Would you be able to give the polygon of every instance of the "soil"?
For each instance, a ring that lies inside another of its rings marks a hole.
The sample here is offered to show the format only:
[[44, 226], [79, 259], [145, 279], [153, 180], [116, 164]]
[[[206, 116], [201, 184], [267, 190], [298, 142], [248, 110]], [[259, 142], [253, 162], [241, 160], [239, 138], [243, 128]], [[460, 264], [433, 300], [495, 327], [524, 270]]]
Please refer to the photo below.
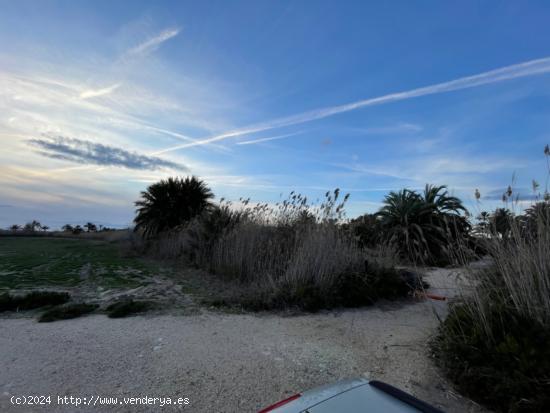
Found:
[[[102, 314], [51, 323], [39, 323], [29, 317], [5, 317], [0, 320], [0, 412], [73, 412], [120, 412], [182, 411], [199, 412], [252, 412], [300, 391], [341, 379], [362, 376], [390, 383], [448, 412], [485, 412], [482, 408], [459, 396], [438, 370], [430, 356], [427, 343], [439, 324], [437, 318], [445, 315], [448, 301], [457, 293], [457, 271], [439, 269], [429, 272], [426, 279], [431, 285], [430, 292], [446, 296], [447, 301], [427, 300], [417, 297], [405, 302], [386, 302], [366, 309], [336, 311], [288, 316], [277, 314], [231, 314], [204, 310], [186, 315], [172, 314], [135, 316], [123, 319], [110, 319]], [[59, 406], [56, 396], [93, 397], [154, 397], [189, 398], [189, 406], [125, 406]], [[44, 406], [13, 406], [9, 400], [13, 396], [52, 395], [51, 404]]]

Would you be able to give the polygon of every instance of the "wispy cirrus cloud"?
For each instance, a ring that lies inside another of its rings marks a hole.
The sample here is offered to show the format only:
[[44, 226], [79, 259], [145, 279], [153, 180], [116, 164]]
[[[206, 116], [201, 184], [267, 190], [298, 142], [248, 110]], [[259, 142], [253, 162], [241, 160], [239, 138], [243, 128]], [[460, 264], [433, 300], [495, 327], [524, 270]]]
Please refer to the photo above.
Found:
[[373, 106], [425, 96], [472, 88], [518, 78], [550, 73], [550, 57], [545, 57], [499, 68], [489, 71], [448, 81], [406, 91], [388, 94], [377, 97], [365, 99], [347, 104], [321, 108], [286, 117], [280, 118], [216, 135], [196, 142], [174, 146], [155, 153], [160, 154], [198, 145], [202, 145], [240, 136], [304, 123], [322, 119], [342, 113], [348, 112], [369, 106]]
[[172, 38], [176, 36], [180, 33], [180, 28], [171, 28], [162, 31], [162, 32], [155, 36], [150, 38], [125, 52], [122, 57], [123, 59], [133, 57], [140, 56], [144, 56], [154, 51], [159, 48], [161, 44]]
[[375, 127], [363, 128], [354, 128], [353, 130], [361, 134], [369, 134], [380, 135], [400, 133], [414, 133], [422, 131], [424, 129], [421, 125], [409, 123], [397, 123], [399, 124], [392, 125]]
[[40, 139], [31, 139], [26, 142], [33, 146], [39, 148], [39, 154], [51, 158], [82, 164], [91, 164], [95, 165], [123, 167], [131, 169], [146, 170], [172, 169], [176, 170], [189, 171], [186, 166], [156, 157], [144, 155], [119, 148], [89, 141], [61, 136], [47, 137]]
[[97, 97], [111, 94], [113, 92], [121, 86], [120, 84], [115, 84], [113, 85], [105, 88], [97, 89], [91, 89], [85, 90], [79, 94], [82, 99], [85, 99]]

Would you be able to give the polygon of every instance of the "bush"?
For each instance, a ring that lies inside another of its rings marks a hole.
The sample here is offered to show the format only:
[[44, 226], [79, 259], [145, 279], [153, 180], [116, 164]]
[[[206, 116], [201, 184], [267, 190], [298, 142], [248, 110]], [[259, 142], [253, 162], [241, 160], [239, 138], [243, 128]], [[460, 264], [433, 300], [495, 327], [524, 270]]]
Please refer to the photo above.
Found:
[[126, 299], [109, 305], [106, 309], [109, 318], [119, 318], [126, 317], [130, 315], [147, 311], [151, 306], [150, 302], [142, 301], [135, 301], [132, 299]]
[[437, 359], [448, 375], [466, 395], [491, 408], [504, 412], [550, 411], [550, 232], [546, 218], [546, 207], [538, 207], [543, 215], [535, 217], [515, 218], [510, 214], [499, 212], [502, 220], [485, 236], [482, 246], [492, 259], [492, 267], [481, 270], [466, 267], [473, 285], [460, 302], [451, 307], [448, 317], [441, 325], [437, 336], [432, 344]]
[[283, 282], [270, 286], [258, 285], [243, 288], [238, 295], [230, 295], [221, 299], [205, 302], [206, 304], [217, 307], [235, 307], [251, 311], [281, 310], [292, 308], [308, 312], [316, 312], [322, 309], [343, 308], [354, 308], [368, 306], [380, 299], [392, 300], [407, 297], [416, 286], [411, 285], [408, 278], [404, 276], [403, 271], [390, 268], [374, 267], [369, 269], [368, 273], [364, 271], [346, 272], [333, 279], [333, 283], [329, 285], [318, 284], [311, 280]]
[[38, 322], [50, 322], [67, 319], [73, 319], [92, 312], [99, 307], [97, 304], [77, 303], [73, 304], [69, 304], [64, 306], [57, 307], [45, 312], [39, 317]]
[[[231, 208], [230, 203], [224, 203], [194, 219], [184, 227], [163, 235], [155, 245], [158, 249], [156, 255], [177, 257], [185, 256], [189, 262], [223, 278], [237, 286], [239, 293], [224, 296], [209, 305], [239, 307], [254, 311], [274, 309], [297, 308], [307, 311], [316, 311], [322, 308], [353, 307], [372, 304], [377, 298], [391, 298], [406, 296], [412, 290], [396, 270], [384, 269], [394, 265], [395, 253], [390, 245], [381, 243], [368, 250], [359, 241], [350, 227], [341, 225], [344, 204], [347, 196], [339, 204], [339, 190], [326, 193], [325, 201], [319, 206], [309, 205], [306, 198], [294, 193], [286, 200], [273, 207], [263, 204], [250, 205], [248, 200], [243, 200], [239, 208]], [[378, 264], [365, 273], [365, 262], [366, 258]]]
[[64, 292], [40, 291], [35, 291], [24, 295], [10, 295], [8, 292], [0, 296], [0, 311], [11, 311], [28, 310], [43, 307], [63, 304], [69, 301], [70, 295]]
[[[519, 314], [503, 304], [493, 306], [485, 315], [485, 320], [479, 320], [480, 313], [472, 310], [472, 304], [460, 304], [454, 306], [440, 328], [439, 334], [432, 345], [439, 362], [449, 377], [459, 386], [460, 390], [477, 401], [501, 412], [529, 412], [550, 410], [550, 329], [537, 321]], [[490, 332], [485, 331], [484, 325], [489, 326]]]
[[345, 227], [354, 236], [361, 247], [374, 248], [384, 240], [384, 233], [380, 217], [375, 214], [365, 214], [363, 215], [351, 220]]

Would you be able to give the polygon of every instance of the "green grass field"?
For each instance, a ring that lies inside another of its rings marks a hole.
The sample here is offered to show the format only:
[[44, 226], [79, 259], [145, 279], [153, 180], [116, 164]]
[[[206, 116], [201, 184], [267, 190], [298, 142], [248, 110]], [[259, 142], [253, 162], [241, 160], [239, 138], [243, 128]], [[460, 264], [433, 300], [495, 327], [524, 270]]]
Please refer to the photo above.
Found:
[[75, 286], [80, 283], [89, 281], [98, 286], [109, 289], [114, 288], [130, 288], [142, 285], [145, 278], [153, 273], [154, 268], [146, 263], [138, 259], [122, 255], [117, 245], [112, 244], [102, 241], [71, 239], [49, 238], [15, 237], [1, 237], [0, 242], [0, 290], [56, 286], [65, 287]]

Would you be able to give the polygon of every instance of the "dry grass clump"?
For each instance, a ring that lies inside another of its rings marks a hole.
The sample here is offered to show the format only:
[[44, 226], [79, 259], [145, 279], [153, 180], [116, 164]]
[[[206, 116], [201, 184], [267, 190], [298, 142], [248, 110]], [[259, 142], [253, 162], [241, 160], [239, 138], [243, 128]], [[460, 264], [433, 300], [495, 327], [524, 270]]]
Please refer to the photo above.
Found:
[[450, 314], [442, 324], [433, 345], [437, 358], [447, 373], [468, 396], [498, 411], [550, 411], [550, 219], [548, 201], [540, 201], [521, 216], [506, 215], [507, 222], [502, 221], [504, 214], [499, 213], [499, 224], [488, 226], [482, 246], [492, 258], [492, 265], [482, 270], [466, 267], [475, 287], [457, 303], [451, 307]]
[[[384, 278], [379, 275], [385, 272], [388, 283], [400, 284], [404, 288], [398, 289], [405, 296], [409, 290], [398, 271], [377, 269], [373, 266], [369, 275], [365, 268], [365, 261], [375, 263], [377, 268], [384, 266], [393, 267], [393, 257], [380, 246], [371, 251], [358, 244], [354, 236], [341, 225], [344, 218], [344, 208], [348, 195], [341, 199], [339, 189], [326, 193], [324, 202], [318, 204], [309, 204], [307, 198], [292, 192], [289, 198], [273, 206], [266, 204], [251, 204], [247, 198], [236, 205], [222, 201], [220, 205], [190, 221], [187, 225], [164, 234], [156, 244], [157, 254], [164, 257], [184, 257], [191, 263], [242, 287], [240, 296], [234, 296], [221, 300], [230, 305], [237, 305], [254, 310], [297, 307], [311, 311], [338, 306], [356, 306], [370, 304], [386, 290], [379, 288]], [[361, 299], [343, 290], [352, 289], [364, 293]]]

